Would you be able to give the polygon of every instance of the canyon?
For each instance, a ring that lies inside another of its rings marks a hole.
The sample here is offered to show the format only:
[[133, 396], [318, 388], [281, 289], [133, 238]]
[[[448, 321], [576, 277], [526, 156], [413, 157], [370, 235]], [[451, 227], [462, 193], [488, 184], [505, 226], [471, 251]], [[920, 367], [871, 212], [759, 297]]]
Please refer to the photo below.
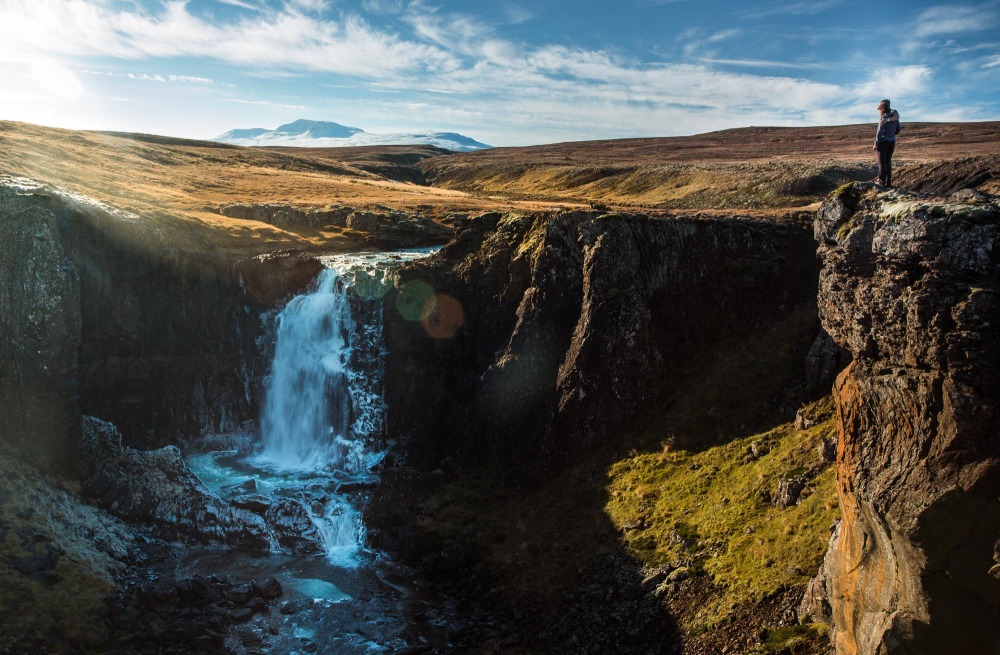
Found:
[[[871, 164], [850, 154], [854, 126], [800, 132], [761, 128], [687, 138], [443, 154], [434, 149], [255, 149], [140, 135], [75, 132], [0, 122], [0, 330], [5, 335], [0, 353], [0, 570], [0, 652], [430, 652], [925, 653], [994, 652], [1000, 600], [1000, 532], [997, 421], [998, 158], [994, 139], [965, 143], [966, 158], [947, 157], [963, 133], [946, 125], [909, 124], [913, 158], [899, 166], [900, 190], [871, 185]], [[321, 292], [351, 317], [333, 327], [321, 313], [318, 323], [326, 360], [316, 387], [337, 447], [296, 473], [254, 460], [274, 438], [267, 417], [291, 310]], [[776, 154], [807, 138], [812, 147], [789, 159]]]

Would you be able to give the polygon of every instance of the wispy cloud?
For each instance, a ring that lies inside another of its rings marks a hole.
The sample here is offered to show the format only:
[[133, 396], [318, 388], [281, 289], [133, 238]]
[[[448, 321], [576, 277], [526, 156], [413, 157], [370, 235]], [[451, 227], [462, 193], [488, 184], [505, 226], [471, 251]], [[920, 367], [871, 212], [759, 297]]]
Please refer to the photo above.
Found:
[[277, 103], [272, 101], [262, 100], [232, 99], [223, 99], [220, 101], [224, 102], [240, 104], [261, 106], [269, 108], [278, 109], [307, 110], [311, 108], [301, 105]]
[[107, 71], [85, 70], [79, 71], [85, 74], [129, 79], [145, 81], [185, 83], [200, 84], [214, 84], [214, 79], [198, 76], [191, 76], [187, 75], [135, 73]]
[[987, 30], [996, 26], [998, 22], [998, 3], [992, 2], [986, 4], [976, 5], [941, 5], [928, 8], [922, 11], [918, 16], [914, 24], [913, 33], [916, 37], [924, 38], [932, 36], [949, 35]]
[[833, 68], [833, 65], [829, 64], [802, 62], [778, 61], [754, 59], [733, 59], [711, 58], [703, 58], [699, 61], [706, 63], [755, 68], [767, 68], [809, 70], [824, 70]]
[[506, 2], [503, 6], [506, 17], [508, 23], [513, 24], [521, 24], [534, 18], [534, 13], [523, 6], [512, 2]]
[[253, 3], [246, 0], [216, 0], [217, 3], [233, 6], [239, 7], [244, 9], [253, 10], [258, 10], [262, 7], [258, 4]]
[[761, 18], [774, 15], [814, 15], [845, 4], [843, 0], [808, 0], [802, 1], [790, 1], [769, 3], [766, 7], [750, 9], [739, 12], [742, 17], [749, 18]]

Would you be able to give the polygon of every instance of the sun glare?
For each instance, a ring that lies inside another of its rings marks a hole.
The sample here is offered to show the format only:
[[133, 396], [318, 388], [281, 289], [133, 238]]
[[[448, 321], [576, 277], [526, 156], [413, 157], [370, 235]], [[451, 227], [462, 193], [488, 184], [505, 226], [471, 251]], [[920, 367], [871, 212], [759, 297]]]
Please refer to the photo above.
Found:
[[56, 61], [43, 59], [30, 62], [29, 67], [32, 78], [44, 89], [50, 94], [69, 99], [75, 99], [82, 96], [85, 89], [78, 77], [69, 69]]

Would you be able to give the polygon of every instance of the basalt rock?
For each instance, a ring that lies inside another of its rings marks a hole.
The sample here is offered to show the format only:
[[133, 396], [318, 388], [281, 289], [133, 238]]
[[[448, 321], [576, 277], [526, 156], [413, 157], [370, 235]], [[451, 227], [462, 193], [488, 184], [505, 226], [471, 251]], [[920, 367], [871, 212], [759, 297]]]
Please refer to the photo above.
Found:
[[819, 314], [830, 336], [853, 355], [854, 361], [837, 379], [834, 390], [839, 427], [837, 475], [843, 519], [829, 546], [824, 571], [838, 653], [872, 655], [1000, 652], [1000, 580], [991, 575], [1000, 528], [1000, 377], [1000, 304], [997, 297], [1000, 274], [1000, 204], [995, 197], [967, 193], [945, 201], [898, 191], [876, 193], [870, 185], [856, 184], [839, 190], [820, 208], [815, 226], [822, 266], [819, 294]]
[[[743, 219], [684, 219], [569, 212], [555, 215], [487, 214], [461, 222], [454, 239], [436, 255], [401, 268], [386, 304], [385, 329], [388, 350], [386, 394], [390, 432], [413, 437], [412, 456], [438, 460], [447, 453], [475, 457], [539, 455], [543, 466], [558, 466], [599, 443], [640, 415], [652, 400], [675, 387], [680, 370], [727, 339], [739, 339], [813, 305], [817, 265], [807, 224], [793, 222], [781, 224]], [[423, 311], [412, 311], [414, 289], [424, 292]], [[445, 322], [440, 313], [459, 317]]]
[[120, 434], [114, 425], [91, 417], [84, 417], [81, 442], [78, 452], [79, 471], [84, 493], [97, 503], [123, 519], [154, 524], [162, 535], [168, 538], [182, 538], [219, 542], [252, 549], [267, 550], [269, 543], [267, 526], [261, 517], [249, 510], [233, 507], [211, 492], [186, 466], [177, 447], [168, 446], [152, 451], [140, 451], [122, 444]]

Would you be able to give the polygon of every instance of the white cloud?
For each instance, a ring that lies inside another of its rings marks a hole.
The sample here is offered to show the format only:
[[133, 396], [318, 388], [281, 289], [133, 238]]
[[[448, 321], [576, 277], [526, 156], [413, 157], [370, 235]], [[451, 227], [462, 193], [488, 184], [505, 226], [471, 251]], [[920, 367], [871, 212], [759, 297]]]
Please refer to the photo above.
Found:
[[994, 55], [988, 59], [986, 63], [981, 67], [988, 69], [998, 67], [1000, 67], [1000, 54]]
[[[851, 85], [820, 82], [795, 76], [793, 71], [821, 66], [752, 59], [717, 59], [693, 44], [719, 42], [739, 36], [737, 29], [705, 33], [695, 27], [678, 38], [688, 57], [680, 62], [647, 63], [612, 51], [553, 45], [533, 45], [507, 40], [470, 15], [448, 13], [417, 1], [404, 6], [395, 0], [365, 0], [370, 11], [397, 12], [398, 33], [375, 28], [357, 15], [345, 14], [333, 19], [305, 13], [306, 6], [323, 9], [313, 0], [267, 8], [222, 22], [190, 13], [185, 2], [169, 1], [153, 13], [96, 0], [0, 0], [0, 59], [25, 61], [35, 57], [104, 56], [132, 61], [180, 57], [213, 60], [236, 65], [247, 75], [288, 76], [331, 73], [319, 82], [359, 87], [342, 76], [358, 77], [368, 91], [382, 94], [374, 103], [387, 115], [394, 111], [438, 118], [448, 129], [479, 128], [480, 138], [502, 143], [580, 138], [681, 134], [744, 125], [791, 125], [869, 121], [872, 103], [885, 95], [902, 102], [925, 91], [933, 77], [930, 67], [916, 65], [873, 71], [866, 82]], [[267, 100], [214, 98], [222, 101], [286, 111], [302, 111], [317, 100], [283, 96], [287, 104]], [[213, 85], [210, 78], [160, 73], [115, 73], [149, 81]], [[719, 69], [719, 65], [772, 69], [773, 75]], [[358, 114], [376, 110], [359, 100]], [[987, 66], [1000, 66], [994, 58]]]
[[895, 99], [915, 96], [925, 92], [934, 72], [926, 66], [915, 65], [874, 71], [869, 80], [858, 87], [856, 91], [856, 96], [872, 98], [871, 102], [876, 103], [878, 99], [885, 97], [892, 99], [896, 105]]
[[76, 0], [0, 0], [0, 56], [31, 56], [43, 53], [71, 55], [102, 55], [128, 59], [183, 56], [211, 58], [241, 65], [328, 72], [362, 76], [395, 75], [428, 69], [437, 70], [453, 64], [453, 58], [440, 47], [409, 41], [373, 29], [358, 17], [350, 17], [338, 22], [320, 20], [303, 14], [287, 6], [228, 23], [213, 24], [188, 12], [184, 1], [169, 0], [159, 14], [144, 13], [138, 9], [115, 11], [105, 5]]

